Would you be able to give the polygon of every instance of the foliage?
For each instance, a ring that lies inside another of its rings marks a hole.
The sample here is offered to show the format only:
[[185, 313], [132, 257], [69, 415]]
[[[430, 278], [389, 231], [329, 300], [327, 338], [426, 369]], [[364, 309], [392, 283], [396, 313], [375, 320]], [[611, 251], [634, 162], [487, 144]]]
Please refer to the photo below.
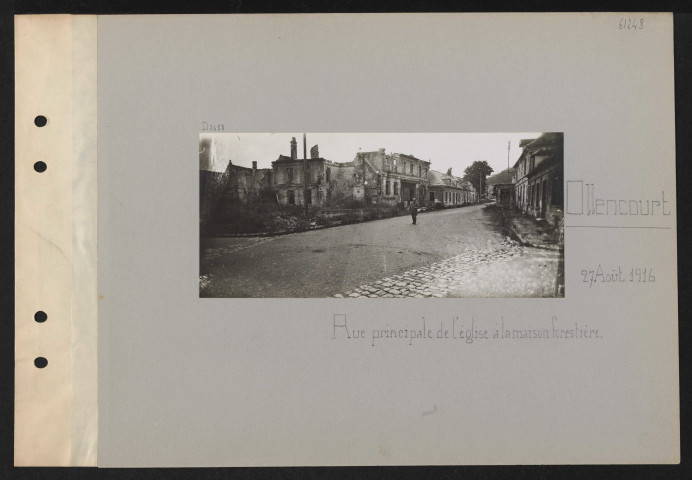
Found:
[[395, 205], [374, 204], [366, 205], [361, 201], [352, 199], [343, 204], [351, 208], [341, 208], [333, 212], [329, 209], [324, 209], [317, 206], [310, 206], [306, 217], [304, 206], [279, 204], [272, 200], [273, 196], [270, 194], [260, 195], [256, 202], [244, 203], [236, 202], [217, 209], [211, 218], [201, 226], [202, 236], [208, 237], [241, 234], [268, 234], [305, 231], [318, 227], [329, 227], [394, 217], [405, 213], [405, 209]]
[[363, 201], [351, 198], [347, 198], [347, 199], [342, 200], [339, 205], [341, 208], [350, 209], [359, 209], [364, 208], [365, 205]]
[[512, 178], [515, 172], [515, 168], [509, 168], [489, 177], [487, 180], [487, 185], [492, 185], [502, 183], [512, 183]]
[[[473, 164], [466, 168], [464, 172], [463, 180], [471, 183], [477, 190], [479, 195], [482, 195], [485, 191], [486, 181], [486, 177], [495, 171], [488, 164], [484, 159], [483, 161], [474, 161]], [[480, 182], [480, 188], [478, 187]]]

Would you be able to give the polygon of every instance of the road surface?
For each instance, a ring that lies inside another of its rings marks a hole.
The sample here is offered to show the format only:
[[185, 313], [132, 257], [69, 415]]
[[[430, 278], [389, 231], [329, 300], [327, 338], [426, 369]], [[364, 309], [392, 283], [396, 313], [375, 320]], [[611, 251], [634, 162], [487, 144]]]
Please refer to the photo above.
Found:
[[553, 296], [558, 252], [519, 246], [506, 237], [482, 205], [418, 214], [417, 225], [412, 225], [410, 216], [400, 217], [273, 237], [201, 238], [200, 295], [206, 297], [487, 297]]

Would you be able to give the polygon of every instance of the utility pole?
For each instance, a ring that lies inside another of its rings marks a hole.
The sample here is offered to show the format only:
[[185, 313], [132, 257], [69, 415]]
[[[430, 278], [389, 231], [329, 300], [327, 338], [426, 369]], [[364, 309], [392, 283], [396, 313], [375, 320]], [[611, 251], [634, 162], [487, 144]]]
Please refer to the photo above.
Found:
[[305, 215], [307, 220], [308, 214], [308, 197], [307, 193], [308, 189], [308, 175], [307, 164], [306, 143], [306, 133], [303, 134], [304, 154], [304, 193]]

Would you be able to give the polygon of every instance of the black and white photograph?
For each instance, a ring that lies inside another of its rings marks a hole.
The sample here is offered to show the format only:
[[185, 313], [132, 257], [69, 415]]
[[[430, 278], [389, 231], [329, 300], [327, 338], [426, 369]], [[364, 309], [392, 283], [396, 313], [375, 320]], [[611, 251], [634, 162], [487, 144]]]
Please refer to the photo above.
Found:
[[381, 298], [564, 297], [563, 134], [554, 132], [440, 134], [312, 133], [262, 134], [203, 132], [199, 141], [200, 181], [200, 297], [231, 298]]

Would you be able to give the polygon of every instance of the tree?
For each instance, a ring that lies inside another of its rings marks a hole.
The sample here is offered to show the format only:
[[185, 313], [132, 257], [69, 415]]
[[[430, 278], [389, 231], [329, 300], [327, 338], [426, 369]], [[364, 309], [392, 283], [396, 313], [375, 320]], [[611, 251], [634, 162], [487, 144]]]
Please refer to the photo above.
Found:
[[464, 170], [464, 175], [463, 180], [470, 182], [478, 191], [478, 195], [479, 201], [485, 189], [486, 183], [486, 177], [492, 173], [493, 170], [484, 159], [483, 161], [474, 161], [473, 164], [468, 167]]

